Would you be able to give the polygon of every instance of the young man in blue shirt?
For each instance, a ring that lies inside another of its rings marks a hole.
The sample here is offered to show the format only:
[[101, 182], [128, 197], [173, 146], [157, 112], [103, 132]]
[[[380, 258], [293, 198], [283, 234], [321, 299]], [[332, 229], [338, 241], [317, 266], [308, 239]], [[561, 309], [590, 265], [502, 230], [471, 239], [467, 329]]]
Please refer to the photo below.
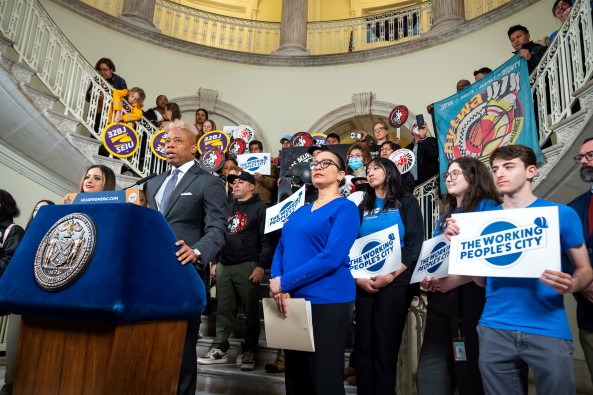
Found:
[[[479, 365], [486, 394], [527, 394], [527, 379], [529, 367], [534, 372], [537, 394], [575, 394], [575, 388], [572, 353], [574, 349], [570, 330], [563, 303], [563, 294], [577, 292], [587, 287], [593, 279], [593, 275], [584, 241], [581, 223], [575, 211], [567, 206], [544, 200], [533, 195], [530, 184], [537, 172], [535, 155], [530, 148], [518, 144], [497, 148], [491, 155], [490, 160], [495, 185], [504, 198], [500, 210], [534, 207], [557, 206], [559, 211], [561, 248], [565, 252], [573, 266], [573, 274], [552, 270], [545, 270], [539, 278], [517, 278], [495, 277], [474, 279], [486, 288], [486, 302], [478, 328], [480, 347]], [[460, 228], [450, 218], [445, 234], [449, 236], [460, 234]]]

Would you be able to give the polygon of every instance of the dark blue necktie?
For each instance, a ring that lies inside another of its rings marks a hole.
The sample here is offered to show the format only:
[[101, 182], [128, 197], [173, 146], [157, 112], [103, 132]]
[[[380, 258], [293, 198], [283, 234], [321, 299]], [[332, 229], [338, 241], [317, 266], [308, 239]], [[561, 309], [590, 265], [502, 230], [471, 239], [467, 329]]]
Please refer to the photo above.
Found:
[[177, 182], [179, 171], [178, 169], [172, 169], [171, 176], [166, 185], [163, 194], [161, 201], [160, 208], [160, 212], [164, 213], [166, 209], [172, 194]]

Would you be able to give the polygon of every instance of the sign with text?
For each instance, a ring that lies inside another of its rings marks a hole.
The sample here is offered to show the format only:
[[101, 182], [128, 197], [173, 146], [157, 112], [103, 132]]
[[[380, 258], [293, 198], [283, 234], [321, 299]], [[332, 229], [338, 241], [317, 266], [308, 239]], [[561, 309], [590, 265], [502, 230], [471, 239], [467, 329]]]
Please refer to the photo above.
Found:
[[449, 274], [501, 277], [515, 277], [538, 278], [545, 269], [560, 270], [560, 249], [558, 207], [535, 207], [519, 209], [502, 210], [474, 213], [452, 214], [461, 231], [460, 235], [452, 237], [449, 266]]
[[[544, 157], [539, 145], [539, 139], [530, 84], [530, 77], [526, 61], [517, 54], [483, 78], [455, 94], [434, 104], [435, 127], [440, 149], [440, 174], [444, 174], [452, 160], [462, 157], [473, 157], [488, 163], [490, 155], [496, 148], [508, 145], [522, 144], [534, 149], [538, 163], [543, 162]], [[446, 191], [446, 184], [441, 180], [441, 190]]]
[[244, 170], [252, 174], [257, 172], [263, 175], [271, 175], [271, 155], [268, 153], [250, 153], [248, 154], [242, 154], [237, 156], [238, 166]]
[[450, 247], [450, 243], [444, 235], [439, 235], [423, 242], [422, 247], [418, 261], [410, 282], [412, 284], [423, 281], [425, 277], [432, 278], [442, 278], [448, 276], [448, 268]]
[[401, 266], [401, 252], [399, 232], [397, 224], [393, 226], [358, 239], [354, 243], [351, 248], [349, 253], [350, 261], [350, 269], [351, 273], [354, 278], [369, 278], [390, 273], [398, 270]]
[[121, 158], [126, 158], [132, 156], [139, 148], [139, 137], [135, 130], [127, 124], [119, 123], [111, 123], [103, 129], [101, 136], [103, 144], [107, 151], [114, 156]]
[[167, 137], [167, 134], [165, 130], [159, 130], [157, 133], [153, 134], [150, 140], [150, 148], [153, 154], [158, 158], [162, 160], [166, 160], [165, 151], [165, 141]]
[[61, 204], [81, 204], [126, 203], [141, 205], [141, 201], [140, 190], [136, 189], [129, 189], [125, 190], [80, 193], [70, 193], [65, 195], [61, 200]]
[[282, 228], [284, 224], [291, 214], [304, 205], [305, 199], [305, 185], [289, 197], [281, 202], [271, 207], [267, 208], [266, 213], [265, 232], [266, 234], [276, 230]]

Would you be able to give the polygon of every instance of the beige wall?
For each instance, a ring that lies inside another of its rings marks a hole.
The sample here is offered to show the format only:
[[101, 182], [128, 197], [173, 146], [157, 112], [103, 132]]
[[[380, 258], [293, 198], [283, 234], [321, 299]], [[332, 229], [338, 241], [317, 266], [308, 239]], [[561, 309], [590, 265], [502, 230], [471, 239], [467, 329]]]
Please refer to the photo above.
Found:
[[40, 185], [36, 182], [19, 173], [0, 161], [0, 189], [6, 190], [14, 197], [21, 212], [19, 217], [15, 218], [15, 222], [24, 228], [34, 207], [39, 200], [50, 200], [57, 202], [61, 200], [61, 196]]

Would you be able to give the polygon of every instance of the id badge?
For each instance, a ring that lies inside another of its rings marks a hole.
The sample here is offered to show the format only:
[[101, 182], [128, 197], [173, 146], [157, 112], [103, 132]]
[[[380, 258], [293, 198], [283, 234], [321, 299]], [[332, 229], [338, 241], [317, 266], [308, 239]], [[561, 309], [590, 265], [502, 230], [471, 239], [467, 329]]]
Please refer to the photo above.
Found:
[[454, 360], [457, 361], [467, 361], [467, 358], [465, 344], [465, 339], [463, 338], [454, 338], [453, 341]]

